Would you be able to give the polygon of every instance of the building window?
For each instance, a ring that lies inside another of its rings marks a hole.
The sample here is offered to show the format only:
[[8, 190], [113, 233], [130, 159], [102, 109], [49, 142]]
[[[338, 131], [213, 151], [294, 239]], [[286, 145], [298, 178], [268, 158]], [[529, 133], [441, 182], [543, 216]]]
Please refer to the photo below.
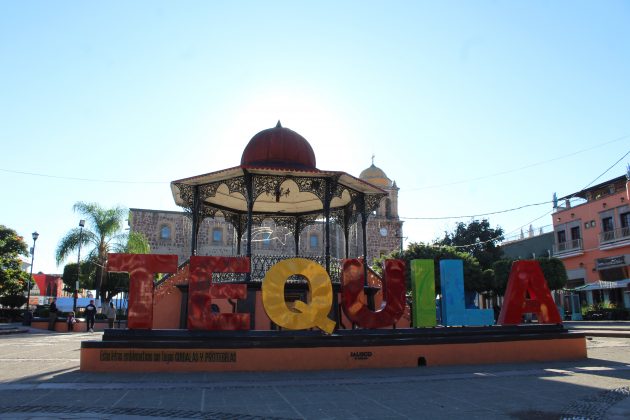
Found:
[[604, 232], [608, 232], [614, 230], [613, 221], [612, 217], [606, 217], [602, 219], [602, 229]]
[[557, 235], [558, 243], [565, 243], [566, 241], [566, 232], [563, 230], [559, 231], [558, 230]]
[[603, 241], [610, 241], [615, 239], [613, 220], [613, 218], [611, 217], [606, 217], [601, 219], [602, 229], [603, 234], [602, 237]]
[[581, 239], [580, 232], [580, 227], [578, 226], [576, 226], [571, 228], [571, 238], [573, 241]]
[[170, 226], [166, 225], [162, 225], [160, 229], [160, 239], [165, 240], [170, 239], [171, 237], [171, 230]]
[[215, 244], [222, 244], [223, 240], [223, 229], [221, 228], [213, 228], [212, 233], [212, 243]]
[[309, 237], [309, 242], [310, 248], [318, 248], [319, 244], [319, 239], [318, 235], [314, 234], [311, 234]]
[[622, 233], [621, 233], [623, 237], [625, 237], [630, 236], [630, 212], [620, 213], [620, 218]]

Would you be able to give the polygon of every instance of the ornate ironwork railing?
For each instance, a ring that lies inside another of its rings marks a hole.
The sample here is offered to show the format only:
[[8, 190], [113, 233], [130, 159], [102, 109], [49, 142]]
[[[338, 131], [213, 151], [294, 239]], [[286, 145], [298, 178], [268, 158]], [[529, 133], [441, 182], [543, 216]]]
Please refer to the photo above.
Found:
[[[251, 259], [251, 282], [262, 282], [267, 272], [272, 266], [281, 261], [296, 257], [289, 255], [253, 255]], [[237, 283], [246, 281], [247, 275], [242, 273], [213, 273], [213, 283]], [[330, 270], [329, 275], [333, 283], [340, 283], [341, 259], [330, 258]], [[325, 258], [320, 256], [301, 256], [299, 257], [311, 260], [325, 267]], [[299, 276], [293, 276], [289, 279], [289, 283], [294, 282], [298, 282], [305, 281]]]
[[630, 239], [630, 227], [621, 227], [623, 228], [612, 229], [614, 230], [605, 231], [600, 233], [600, 243], [622, 240]]
[[563, 242], [553, 245], [553, 254], [558, 254], [582, 250], [583, 248], [582, 239], [576, 239], [571, 241]]
[[[272, 266], [281, 261], [295, 257], [291, 255], [253, 255], [251, 261], [251, 281], [256, 282], [262, 282], [267, 272]], [[247, 274], [243, 273], [213, 273], [213, 283], [235, 283], [246, 282], [247, 278]], [[333, 283], [339, 283], [341, 276], [341, 259], [331, 257], [329, 275]], [[325, 258], [321, 256], [300, 256], [300, 258], [308, 259], [316, 262], [325, 268]], [[171, 277], [177, 273], [169, 274], [161, 278], [155, 285], [158, 287]], [[293, 276], [288, 282], [297, 282], [304, 281], [300, 276]], [[190, 262], [187, 260], [178, 266], [177, 274]]]

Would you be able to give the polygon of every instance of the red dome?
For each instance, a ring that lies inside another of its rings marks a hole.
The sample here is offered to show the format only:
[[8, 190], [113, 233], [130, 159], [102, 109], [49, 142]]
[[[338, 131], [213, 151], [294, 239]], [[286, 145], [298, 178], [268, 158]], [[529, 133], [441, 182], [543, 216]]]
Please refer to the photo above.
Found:
[[276, 127], [264, 130], [255, 135], [249, 142], [242, 154], [241, 165], [248, 166], [281, 167], [289, 167], [303, 169], [316, 169], [316, 161], [314, 152], [307, 140], [297, 133], [281, 126], [279, 120]]

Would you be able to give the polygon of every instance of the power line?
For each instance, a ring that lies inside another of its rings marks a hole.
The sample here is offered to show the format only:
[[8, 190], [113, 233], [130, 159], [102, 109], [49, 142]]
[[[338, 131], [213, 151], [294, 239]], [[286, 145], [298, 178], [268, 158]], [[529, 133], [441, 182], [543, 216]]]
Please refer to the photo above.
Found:
[[[629, 154], [630, 154], [630, 150], [627, 152], [619, 159], [612, 165], [596, 178], [584, 187], [581, 189], [583, 190], [587, 188], [597, 181], [600, 178], [604, 175], [620, 162]], [[571, 198], [576, 194], [574, 194], [569, 198]]]
[[21, 171], [0, 168], [0, 171], [10, 173], [26, 175], [57, 179], [77, 181], [90, 182], [114, 183], [127, 184], [169, 184], [169, 182], [159, 181], [139, 181], [117, 180], [111, 180], [88, 178], [71, 177], [51, 175], [47, 174], [36, 173]]
[[[497, 241], [505, 241], [505, 237], [506, 235], [497, 235], [496, 237], [486, 240], [463, 245], [448, 245], [449, 247], [456, 248], [467, 248], [476, 245], [489, 243]], [[510, 235], [526, 226], [531, 224], [536, 221], [550, 214], [552, 212], [545, 212], [544, 214], [531, 221], [520, 227], [514, 230], [509, 232], [507, 235]], [[440, 244], [432, 243], [427, 245], [434, 247], [439, 247], [444, 246]], [[503, 236], [504, 239], [500, 240], [499, 237]]]
[[515, 208], [485, 213], [481, 213], [470, 215], [449, 216], [433, 217], [400, 217], [400, 219], [407, 220], [441, 220], [452, 219], [471, 218], [498, 214], [510, 212], [518, 210], [529, 207], [537, 206], [552, 203], [549, 201], [542, 202], [523, 205]]
[[[521, 229], [521, 231], [513, 234], [514, 230], [509, 232], [509, 234], [504, 235], [504, 238], [502, 242], [508, 242], [517, 241], [521, 239], [528, 239], [525, 237], [525, 233], [522, 229], [526, 226], [524, 225]], [[545, 228], [546, 229], [553, 226], [552, 224], [542, 225], [543, 226], [538, 225], [532, 229], [539, 231], [538, 233], [534, 233], [534, 236], [539, 236], [543, 234], [550, 233], [552, 232], [545, 232]]]
[[[617, 138], [594, 146], [576, 151], [569, 154], [543, 161], [504, 171], [463, 180], [429, 186], [413, 188], [402, 188], [403, 191], [415, 191], [459, 184], [495, 177], [522, 170], [563, 159], [613, 143], [619, 141], [630, 138], [630, 134]], [[127, 184], [171, 184], [167, 181], [139, 181], [119, 180], [62, 176], [39, 173], [0, 168], [0, 171], [10, 173], [48, 178], [76, 181]], [[605, 171], [600, 177], [617, 164], [617, 161], [613, 166]]]
[[[599, 175], [579, 191], [582, 191], [590, 186], [615, 166], [627, 156], [630, 154], [630, 150], [620, 157], [616, 162], [606, 169], [603, 173]], [[554, 211], [547, 211], [540, 216], [517, 228], [511, 231], [503, 236], [509, 236], [518, 231], [540, 219], [549, 215]], [[455, 246], [457, 248], [462, 248], [469, 247], [476, 244], [481, 244], [496, 241], [498, 237], [490, 239], [486, 241], [478, 242], [470, 244]], [[533, 204], [522, 206], [518, 208], [505, 210], [506, 211], [494, 212], [495, 213], [502, 213], [517, 210], [521, 208], [526, 207], [537, 205], [545, 204], [549, 202], [543, 202], [541, 203]], [[569, 200], [575, 197], [578, 192], [577, 192], [568, 197]]]
[[564, 155], [547, 160], [504, 171], [491, 174], [479, 176], [475, 178], [470, 178], [452, 182], [421, 187], [411, 188], [400, 188], [404, 191], [416, 191], [455, 185], [486, 179], [507, 174], [542, 165], [548, 163], [560, 160], [582, 153], [619, 141], [630, 138], [630, 135], [625, 135], [620, 137], [594, 146], [576, 151], [569, 154]]
[[552, 212], [553, 211], [548, 211], [543, 214], [513, 230], [507, 233], [506, 236], [508, 236], [508, 237], [514, 233], [519, 231], [524, 228], [545, 217], [551, 214]]

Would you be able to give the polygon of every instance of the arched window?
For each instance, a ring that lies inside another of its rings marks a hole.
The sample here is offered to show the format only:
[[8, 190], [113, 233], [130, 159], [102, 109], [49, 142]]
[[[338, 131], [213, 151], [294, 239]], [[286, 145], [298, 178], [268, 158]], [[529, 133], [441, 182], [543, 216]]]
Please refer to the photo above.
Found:
[[160, 229], [160, 239], [166, 240], [171, 238], [171, 230], [170, 226], [166, 225], [162, 225]]

